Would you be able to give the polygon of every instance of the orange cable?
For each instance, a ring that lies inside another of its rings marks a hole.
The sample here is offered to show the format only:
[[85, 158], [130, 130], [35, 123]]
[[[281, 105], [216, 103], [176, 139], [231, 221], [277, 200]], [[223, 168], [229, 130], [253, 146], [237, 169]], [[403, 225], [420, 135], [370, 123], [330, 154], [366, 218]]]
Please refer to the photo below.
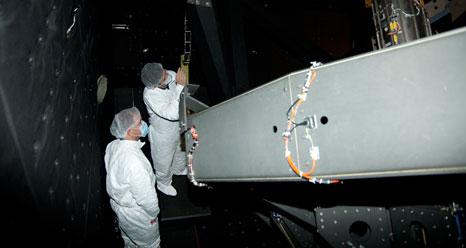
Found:
[[[313, 178], [309, 176], [314, 172], [316, 164], [316, 160], [313, 159], [312, 169], [307, 173], [302, 173], [302, 171], [297, 168], [290, 155], [286, 154], [286, 158], [290, 166], [295, 173], [309, 180], [313, 180]], [[303, 97], [307, 96], [307, 91], [303, 89], [302, 93], [301, 91], [301, 96], [295, 107], [294, 106], [293, 111], [288, 121], [287, 128], [286, 126], [286, 131], [289, 132], [291, 128], [291, 124], [295, 116], [296, 112], [298, 108], [302, 103], [303, 101]], [[313, 81], [317, 74], [313, 71], [311, 71], [312, 74], [310, 78], [306, 83], [304, 88], [308, 89], [310, 85]], [[288, 141], [291, 139], [285, 136], [285, 150], [288, 154], [289, 150], [287, 149], [288, 145]], [[332, 183], [336, 183], [340, 181], [339, 180], [328, 180]]]

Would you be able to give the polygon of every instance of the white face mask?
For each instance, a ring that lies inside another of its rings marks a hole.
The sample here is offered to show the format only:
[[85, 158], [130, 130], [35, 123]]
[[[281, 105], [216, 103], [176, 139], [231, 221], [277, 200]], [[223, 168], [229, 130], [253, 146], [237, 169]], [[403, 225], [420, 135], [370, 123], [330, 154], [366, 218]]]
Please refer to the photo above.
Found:
[[169, 74], [167, 72], [167, 76], [164, 82], [165, 83], [161, 83], [157, 85], [155, 85], [156, 88], [165, 89], [169, 89], [169, 84], [173, 81], [173, 77]]
[[167, 73], [167, 77], [165, 81], [165, 86], [166, 84], [168, 89], [169, 84], [174, 80], [172, 76], [171, 75]]
[[167, 77], [165, 83], [169, 82], [170, 83], [173, 79], [172, 75], [168, 73], [167, 72]]

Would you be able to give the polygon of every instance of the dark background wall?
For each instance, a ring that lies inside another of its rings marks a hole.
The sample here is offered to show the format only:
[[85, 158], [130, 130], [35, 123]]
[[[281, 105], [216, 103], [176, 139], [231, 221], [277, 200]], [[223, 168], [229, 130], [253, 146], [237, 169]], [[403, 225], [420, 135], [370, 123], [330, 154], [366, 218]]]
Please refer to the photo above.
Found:
[[104, 209], [108, 208], [108, 203], [105, 195], [103, 159], [100, 138], [99, 106], [96, 100], [96, 82], [100, 72], [96, 52], [96, 32], [97, 16], [93, 7], [85, 0], [68, 1], [62, 0], [35, 1], [17, 0], [0, 2], [0, 142], [2, 205], [3, 224], [7, 231], [3, 233], [3, 242], [9, 243], [16, 247], [27, 247], [43, 245], [65, 247], [84, 247], [93, 240], [103, 241], [108, 235], [102, 235], [103, 231], [113, 230], [105, 227], [104, 223], [111, 223], [112, 216], [106, 216]]

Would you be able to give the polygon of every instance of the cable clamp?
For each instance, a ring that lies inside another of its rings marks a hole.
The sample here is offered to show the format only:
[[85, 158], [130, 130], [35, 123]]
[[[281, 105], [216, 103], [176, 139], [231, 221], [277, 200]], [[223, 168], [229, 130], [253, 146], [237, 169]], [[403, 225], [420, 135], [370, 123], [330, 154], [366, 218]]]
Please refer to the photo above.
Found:
[[306, 101], [307, 95], [308, 94], [300, 94], [298, 97], [304, 101], [302, 102]]
[[310, 154], [311, 152], [311, 156], [313, 160], [318, 160], [320, 159], [319, 148], [318, 146], [312, 146], [311, 149]]
[[323, 65], [323, 63], [316, 61], [312, 61], [311, 64], [310, 70], [311, 68], [311, 70], [318, 67]]
[[290, 131], [286, 131], [281, 135], [284, 137], [290, 137], [291, 133]]
[[286, 152], [285, 150], [285, 157], [287, 157], [291, 155], [291, 153], [288, 149]]

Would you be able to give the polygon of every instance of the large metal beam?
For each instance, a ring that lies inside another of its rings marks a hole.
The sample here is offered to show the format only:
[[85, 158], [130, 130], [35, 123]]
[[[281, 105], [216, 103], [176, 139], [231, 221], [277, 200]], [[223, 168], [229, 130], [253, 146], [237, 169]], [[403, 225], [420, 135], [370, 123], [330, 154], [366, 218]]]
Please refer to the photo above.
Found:
[[[317, 76], [310, 88], [307, 101], [302, 104], [295, 120], [300, 123], [306, 116], [316, 115], [318, 120], [328, 122], [311, 131], [314, 144], [320, 148], [320, 158], [317, 163], [314, 175], [318, 177], [339, 179], [462, 173], [466, 173], [466, 66], [466, 29], [459, 29], [454, 31], [419, 40], [394, 47], [353, 57], [316, 68]], [[195, 124], [199, 135], [199, 146], [194, 154], [193, 166], [196, 178], [199, 182], [220, 181], [272, 181], [299, 180], [298, 176], [291, 171], [285, 158], [283, 135], [287, 121], [286, 112], [299, 93], [305, 80], [306, 69], [288, 75], [189, 117], [188, 125]], [[299, 168], [305, 172], [311, 169], [311, 159], [309, 153], [310, 144], [304, 137], [304, 128], [298, 127], [293, 134], [293, 139], [289, 146], [292, 157]], [[187, 136], [187, 146], [192, 146], [192, 140]]]

